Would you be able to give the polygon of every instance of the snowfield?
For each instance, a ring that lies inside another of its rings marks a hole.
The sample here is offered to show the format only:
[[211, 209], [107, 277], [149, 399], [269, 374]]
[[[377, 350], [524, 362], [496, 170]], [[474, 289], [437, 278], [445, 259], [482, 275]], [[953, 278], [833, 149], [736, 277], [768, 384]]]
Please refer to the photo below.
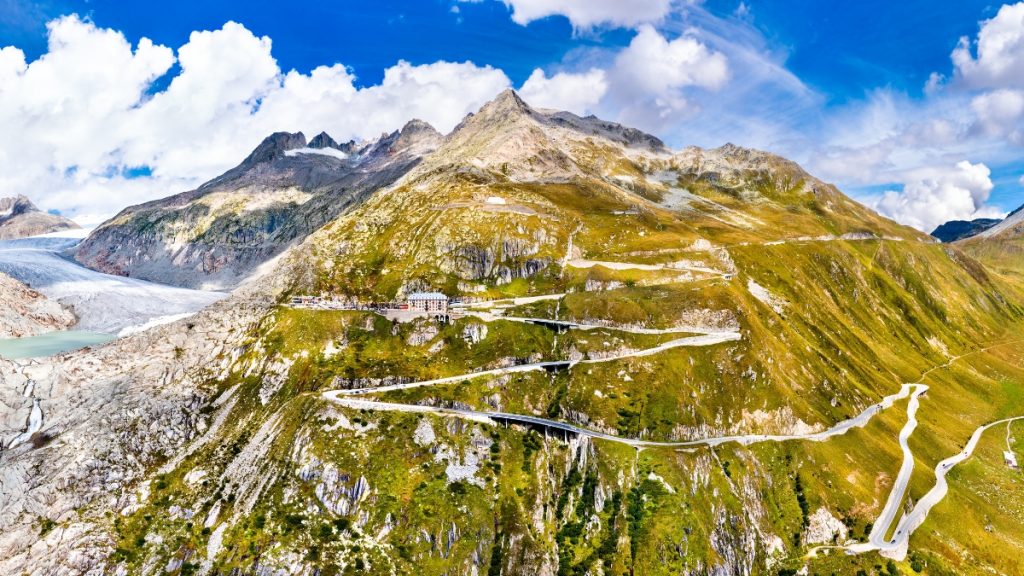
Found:
[[15, 240], [0, 241], [0, 270], [73, 310], [79, 320], [74, 329], [113, 334], [135, 332], [142, 326], [149, 327], [170, 319], [177, 319], [193, 313], [227, 296], [226, 293], [190, 290], [96, 272], [64, 258], [58, 253], [75, 245], [80, 239], [73, 237], [49, 235]]

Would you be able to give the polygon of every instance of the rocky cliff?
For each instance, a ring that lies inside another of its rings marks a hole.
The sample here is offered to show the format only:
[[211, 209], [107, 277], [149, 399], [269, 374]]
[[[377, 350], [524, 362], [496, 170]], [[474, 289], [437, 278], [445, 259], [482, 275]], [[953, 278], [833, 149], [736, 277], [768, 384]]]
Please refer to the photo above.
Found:
[[20, 195], [15, 197], [0, 198], [0, 240], [20, 238], [79, 228], [77, 224], [70, 220], [61, 216], [42, 212], [25, 196]]
[[0, 338], [12, 338], [32, 336], [51, 331], [65, 329], [73, 325], [76, 321], [74, 314], [57, 303], [50, 300], [40, 293], [0, 272]]

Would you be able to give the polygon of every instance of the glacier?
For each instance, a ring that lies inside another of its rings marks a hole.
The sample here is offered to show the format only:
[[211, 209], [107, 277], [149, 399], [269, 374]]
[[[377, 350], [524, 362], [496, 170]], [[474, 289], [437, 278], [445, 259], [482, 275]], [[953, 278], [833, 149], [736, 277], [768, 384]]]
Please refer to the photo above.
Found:
[[82, 232], [75, 230], [76, 234], [53, 234], [12, 240], [0, 241], [0, 271], [20, 281], [72, 310], [79, 320], [74, 329], [113, 334], [129, 333], [172, 319], [185, 317], [227, 296], [225, 292], [201, 291], [168, 286], [140, 280], [101, 273], [84, 267], [62, 256], [63, 252], [72, 248], [81, 240]]

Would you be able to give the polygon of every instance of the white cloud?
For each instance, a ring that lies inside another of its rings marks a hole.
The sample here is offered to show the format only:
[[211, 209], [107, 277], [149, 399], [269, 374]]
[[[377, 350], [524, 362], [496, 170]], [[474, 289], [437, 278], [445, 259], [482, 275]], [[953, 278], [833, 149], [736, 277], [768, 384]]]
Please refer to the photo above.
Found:
[[526, 101], [535, 106], [570, 111], [581, 115], [588, 114], [601, 100], [609, 89], [605, 71], [597, 68], [593, 68], [586, 72], [580, 73], [559, 72], [549, 77], [540, 69], [536, 69], [520, 88], [519, 93]]
[[[810, 169], [824, 178], [838, 180], [841, 185], [872, 185], [896, 182], [904, 183], [903, 192], [891, 191], [880, 198], [863, 198], [881, 211], [898, 220], [928, 231], [941, 220], [991, 216], [1000, 211], [986, 204], [992, 185], [987, 166], [994, 166], [1002, 171], [1020, 161], [1019, 145], [1024, 145], [1024, 3], [1003, 6], [994, 18], [981, 23], [975, 41], [963, 37], [951, 55], [952, 74], [931, 73], [921, 98], [887, 89], [871, 91], [866, 99], [854, 102], [826, 116], [812, 154], [808, 157]], [[977, 164], [960, 162], [966, 158]]]
[[1003, 5], [995, 17], [982, 23], [976, 43], [977, 57], [972, 54], [972, 45], [968, 37], [962, 37], [952, 55], [956, 75], [960, 80], [973, 87], [1024, 87], [1024, 1], [1011, 5]]
[[[241, 24], [229, 22], [219, 30], [196, 32], [176, 51], [143, 39], [134, 47], [117, 31], [102, 29], [73, 15], [50, 22], [48, 53], [28, 64], [18, 48], [0, 48], [0, 129], [5, 137], [0, 143], [0, 189], [5, 194], [25, 193], [45, 209], [56, 208], [85, 222], [96, 221], [126, 205], [186, 190], [236, 164], [270, 132], [303, 130], [309, 136], [325, 129], [337, 139], [370, 138], [399, 127], [415, 116], [445, 131], [511, 83], [502, 71], [472, 64], [441, 62], [416, 66], [402, 61], [386, 70], [381, 84], [357, 89], [353, 76], [343, 64], [317, 68], [310, 73], [282, 72], [271, 52], [271, 39], [255, 36]], [[153, 93], [153, 83], [170, 70], [176, 61], [181, 67], [163, 90]], [[126, 168], [149, 166], [153, 177], [128, 178]]]
[[633, 27], [643, 23], [651, 23], [660, 21], [670, 12], [672, 0], [503, 0], [512, 10], [512, 19], [519, 24], [525, 25], [532, 21], [555, 15], [565, 15], [576, 29], [587, 29], [599, 25], [609, 25], [627, 27]]
[[968, 220], [976, 218], [1003, 216], [1001, 211], [985, 205], [993, 186], [989, 168], [983, 163], [974, 164], [962, 160], [953, 167], [942, 169], [928, 168], [909, 174], [902, 191], [887, 191], [871, 204], [882, 214], [926, 232], [931, 232], [939, 225], [950, 220]]
[[977, 116], [977, 127], [987, 135], [1002, 136], [1017, 144], [1024, 144], [1021, 132], [1021, 121], [1024, 116], [1024, 92], [1019, 90], [999, 89], [976, 96], [971, 102], [971, 106]]
[[618, 120], [648, 130], [674, 124], [692, 117], [701, 107], [697, 92], [718, 91], [728, 82], [730, 75], [729, 60], [723, 53], [710, 48], [699, 39], [687, 33], [670, 40], [650, 25], [641, 25], [629, 45], [616, 55], [609, 69], [610, 97]]
[[729, 66], [726, 58], [722, 53], [711, 50], [696, 38], [685, 36], [669, 41], [650, 25], [642, 25], [628, 47], [619, 54], [615, 62], [616, 75], [625, 83], [638, 92], [650, 95], [664, 95], [675, 89], [688, 86], [696, 86], [714, 90], [722, 87], [729, 79]]

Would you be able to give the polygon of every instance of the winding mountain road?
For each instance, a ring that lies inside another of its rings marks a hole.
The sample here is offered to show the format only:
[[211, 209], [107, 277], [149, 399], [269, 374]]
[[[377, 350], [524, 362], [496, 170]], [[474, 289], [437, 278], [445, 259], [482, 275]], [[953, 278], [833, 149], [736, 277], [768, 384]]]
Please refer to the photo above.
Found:
[[[907, 556], [910, 536], [923, 524], [932, 508], [942, 500], [948, 492], [947, 474], [957, 465], [965, 461], [972, 455], [984, 432], [993, 427], [1011, 422], [1024, 420], [1024, 415], [1003, 419], [981, 426], [975, 430], [963, 450], [952, 456], [941, 461], [934, 469], [936, 480], [934, 485], [922, 498], [918, 500], [910, 512], [904, 514], [896, 525], [896, 530], [891, 540], [885, 540], [885, 536], [891, 523], [896, 510], [901, 502], [909, 480], [909, 472], [902, 482], [898, 480], [890, 495], [889, 503], [870, 534], [868, 542], [852, 544], [841, 548], [853, 553], [860, 553], [877, 550], [882, 556], [902, 561]], [[894, 502], [891, 512], [889, 505]], [[905, 454], [909, 455], [909, 450], [905, 450]], [[910, 455], [912, 469], [912, 455]]]
[[[683, 447], [716, 446], [728, 443], [747, 445], [763, 442], [779, 442], [799, 440], [814, 441], [823, 441], [835, 436], [842, 435], [854, 428], [862, 428], [877, 414], [890, 407], [896, 402], [912, 394], [915, 385], [904, 385], [899, 393], [885, 397], [882, 401], [869, 407], [855, 417], [841, 422], [826, 430], [807, 434], [779, 435], [752, 434], [748, 435], [731, 435], [684, 441], [653, 441], [617, 436], [550, 419], [529, 415], [495, 411], [482, 411], [385, 402], [381, 401], [351, 398], [353, 390], [336, 390], [323, 393], [324, 398], [347, 408], [365, 410], [428, 413], [442, 416], [459, 417], [492, 424], [501, 421], [533, 425], [597, 439], [610, 441], [634, 447]], [[365, 393], [382, 391], [381, 388], [364, 389]]]
[[423, 413], [462, 418], [488, 424], [507, 422], [536, 426], [600, 440], [615, 442], [637, 448], [656, 447], [684, 448], [734, 443], [749, 445], [762, 442], [805, 441], [822, 441], [843, 434], [856, 427], [863, 428], [874, 416], [891, 407], [898, 401], [909, 397], [906, 423], [901, 430], [898, 440], [903, 454], [903, 461], [886, 503], [866, 541], [836, 546], [821, 546], [810, 549], [807, 555], [812, 556], [825, 549], [839, 549], [851, 554], [877, 551], [884, 557], [901, 560], [907, 557], [910, 536], [924, 523], [930, 510], [948, 494], [947, 473], [971, 456], [985, 431], [995, 426], [1024, 420], [1024, 416], [1006, 418], [978, 427], [962, 451], [940, 462], [935, 469], [936, 483], [915, 505], [912, 510], [901, 516], [890, 539], [886, 537], [905, 497], [914, 467], [914, 456], [909, 446], [909, 439], [918, 426], [916, 414], [920, 406], [920, 399], [930, 388], [921, 382], [932, 372], [949, 366], [961, 358], [1015, 342], [997, 344], [955, 357], [922, 373], [919, 382], [902, 385], [898, 393], [887, 396], [858, 415], [822, 431], [804, 434], [782, 435], [751, 434], [747, 435], [730, 435], [685, 441], [655, 441], [623, 437], [537, 416], [496, 411], [483, 411], [396, 403], [356, 398], [355, 396], [461, 381], [482, 376], [567, 367], [582, 363], [596, 363], [648, 355], [679, 346], [710, 345], [740, 338], [739, 333], [715, 333], [674, 340], [653, 348], [602, 359], [534, 363], [432, 380], [388, 386], [350, 390], [332, 390], [322, 394], [325, 399], [350, 409]]
[[705, 334], [668, 341], [655, 347], [602, 358], [575, 360], [560, 360], [523, 364], [428, 380], [366, 388], [342, 389], [325, 392], [324, 395], [341, 396], [351, 396], [410, 389], [427, 386], [455, 383], [486, 376], [496, 376], [505, 374], [568, 368], [578, 364], [593, 364], [609, 362], [628, 358], [648, 356], [679, 347], [708, 346], [725, 342], [739, 340], [742, 336], [737, 332], [722, 332]]

